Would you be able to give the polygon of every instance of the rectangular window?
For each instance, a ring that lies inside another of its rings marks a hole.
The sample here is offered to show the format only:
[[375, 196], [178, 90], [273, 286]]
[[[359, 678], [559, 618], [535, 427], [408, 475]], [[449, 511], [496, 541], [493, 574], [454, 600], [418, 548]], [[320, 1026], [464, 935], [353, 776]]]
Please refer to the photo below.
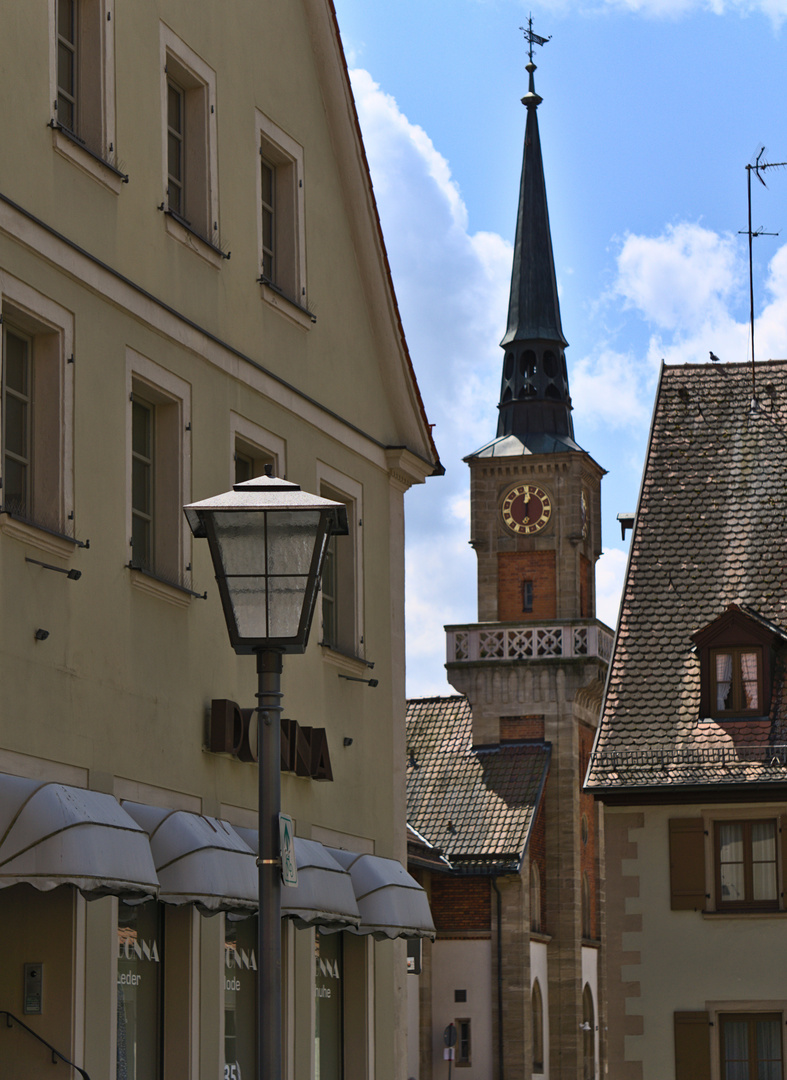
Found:
[[75, 133], [77, 125], [77, 76], [78, 64], [77, 41], [77, 0], [57, 0], [57, 113], [60, 124]]
[[774, 909], [778, 907], [777, 864], [777, 835], [776, 820], [719, 821], [715, 823], [716, 851], [716, 892], [718, 909], [732, 908], [741, 909]]
[[328, 544], [321, 582], [322, 596], [322, 633], [321, 644], [347, 656], [363, 659], [363, 595], [362, 510], [363, 488], [357, 481], [323, 464], [318, 471], [320, 482], [319, 492], [324, 497], [344, 504], [347, 510], [349, 535], [332, 536]]
[[[169, 29], [161, 24], [163, 173], [165, 185], [165, 197], [162, 204], [169, 232], [215, 265], [220, 264], [222, 254], [219, 241], [218, 210], [216, 107], [216, 75], [212, 68]], [[207, 248], [195, 246], [189, 239], [190, 233], [205, 241]]]
[[743, 1014], [723, 1014], [719, 1015], [721, 1075], [722, 1080], [783, 1080], [782, 1044], [782, 1014]]
[[120, 170], [115, 145], [114, 30], [110, 0], [50, 0], [50, 81], [53, 109], [51, 123], [55, 149], [116, 194], [126, 177]]
[[130, 551], [129, 567], [161, 582], [184, 589], [191, 587], [187, 569], [190, 562], [188, 540], [184, 535], [181, 509], [190, 488], [188, 438], [190, 427], [190, 386], [176, 376], [129, 349], [127, 378], [129, 383], [130, 410], [127, 429], [128, 465], [128, 519]]
[[523, 582], [523, 612], [531, 613], [533, 609], [533, 583], [530, 579]]
[[[72, 367], [64, 354], [71, 345], [73, 330], [71, 317], [49, 301], [9, 277], [5, 283], [9, 291], [2, 299], [2, 394], [1, 425], [2, 511], [14, 519], [31, 524], [63, 537], [72, 537], [74, 528], [71, 475], [72, 437]], [[19, 306], [11, 299], [15, 290], [19, 298]]]
[[[303, 148], [270, 120], [258, 112], [259, 154], [259, 212], [258, 216], [261, 283], [306, 310], [305, 249], [303, 226], [304, 208], [303, 169]], [[262, 293], [269, 300], [271, 294]]]
[[759, 645], [711, 650], [710, 656], [712, 684], [711, 689], [713, 715], [717, 717], [728, 717], [752, 715], [759, 715], [761, 711], [762, 691], [761, 679], [762, 657]]
[[184, 217], [185, 200], [184, 195], [184, 104], [185, 94], [182, 88], [170, 80], [167, 84], [167, 136], [168, 154], [167, 159], [168, 169], [168, 209]]
[[467, 1019], [457, 1019], [455, 1022], [457, 1036], [455, 1060], [457, 1067], [465, 1066], [466, 1067], [472, 1065], [471, 1046], [471, 1020]]

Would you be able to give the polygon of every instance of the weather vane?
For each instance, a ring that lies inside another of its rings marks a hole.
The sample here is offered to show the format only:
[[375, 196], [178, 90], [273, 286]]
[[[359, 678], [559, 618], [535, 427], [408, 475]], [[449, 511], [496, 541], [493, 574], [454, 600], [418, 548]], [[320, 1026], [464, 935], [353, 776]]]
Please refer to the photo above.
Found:
[[551, 35], [548, 37], [542, 37], [533, 32], [532, 27], [532, 13], [528, 19], [528, 23], [527, 28], [520, 27], [525, 36], [525, 38], [529, 45], [529, 59], [532, 64], [533, 61], [533, 45], [536, 44], [542, 46], [551, 40]]

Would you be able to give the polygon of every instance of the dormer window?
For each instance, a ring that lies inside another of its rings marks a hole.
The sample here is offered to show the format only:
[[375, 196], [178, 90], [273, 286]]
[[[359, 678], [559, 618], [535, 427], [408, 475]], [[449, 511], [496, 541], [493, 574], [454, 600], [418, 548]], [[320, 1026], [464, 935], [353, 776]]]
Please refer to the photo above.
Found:
[[713, 715], [720, 717], [725, 716], [761, 715], [762, 690], [761, 685], [762, 663], [762, 651], [761, 647], [746, 646], [742, 647], [727, 647], [710, 650], [712, 684], [711, 695]]
[[738, 720], [766, 717], [770, 714], [774, 655], [787, 641], [787, 633], [752, 609], [730, 605], [719, 617], [693, 635], [700, 664], [700, 690], [699, 719], [714, 719], [722, 723]]

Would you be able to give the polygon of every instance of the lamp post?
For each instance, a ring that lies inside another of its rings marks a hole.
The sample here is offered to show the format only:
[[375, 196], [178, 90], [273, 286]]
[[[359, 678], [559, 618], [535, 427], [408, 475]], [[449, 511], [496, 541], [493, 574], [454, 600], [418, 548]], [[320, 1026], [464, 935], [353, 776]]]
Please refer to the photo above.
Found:
[[208, 540], [231, 644], [237, 654], [257, 656], [259, 824], [258, 882], [259, 898], [258, 935], [258, 1080], [281, 1080], [281, 860], [279, 834], [281, 673], [283, 653], [304, 653], [315, 607], [326, 548], [331, 535], [349, 533], [345, 505], [303, 492], [298, 485], [273, 477], [261, 477], [235, 485], [231, 492], [183, 507], [193, 535]]

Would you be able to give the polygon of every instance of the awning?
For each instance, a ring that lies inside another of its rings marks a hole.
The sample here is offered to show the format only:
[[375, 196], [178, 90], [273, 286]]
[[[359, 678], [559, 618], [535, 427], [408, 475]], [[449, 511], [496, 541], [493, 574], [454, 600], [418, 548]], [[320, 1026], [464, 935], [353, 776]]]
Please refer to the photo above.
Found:
[[160, 886], [159, 900], [174, 905], [193, 903], [207, 915], [222, 911], [250, 915], [257, 910], [257, 877], [254, 853], [226, 821], [181, 810], [167, 809], [125, 801], [123, 806], [148, 835]]
[[425, 891], [398, 861], [368, 854], [362, 854], [330, 848], [329, 852], [351, 875], [356, 899], [361, 915], [361, 926], [353, 932], [360, 934], [371, 934], [378, 939], [435, 937], [435, 930]]
[[74, 885], [90, 898], [111, 894], [127, 898], [145, 899], [158, 894], [158, 881], [146, 834], [112, 795], [60, 784], [0, 774], [0, 888], [25, 883], [45, 892], [64, 884]]
[[[318, 926], [324, 929], [336, 930], [357, 928], [362, 920], [356, 901], [351, 877], [322, 844], [316, 841], [295, 837], [294, 842], [299, 885], [292, 887], [283, 887], [281, 891], [282, 917], [289, 917], [301, 927]], [[254, 851], [258, 850], [257, 830], [235, 827], [236, 831]]]

